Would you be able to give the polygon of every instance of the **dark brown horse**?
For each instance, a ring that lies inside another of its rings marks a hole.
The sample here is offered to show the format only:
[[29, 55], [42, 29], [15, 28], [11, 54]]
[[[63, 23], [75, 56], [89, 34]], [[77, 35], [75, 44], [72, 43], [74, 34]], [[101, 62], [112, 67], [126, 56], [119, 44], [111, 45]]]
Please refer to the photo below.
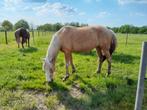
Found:
[[[20, 43], [22, 44], [22, 48], [24, 48], [24, 45], [23, 45], [26, 41], [26, 46], [28, 42], [28, 47], [30, 47], [30, 40], [29, 42], [30, 38], [30, 34], [26, 29], [22, 27], [23, 28], [18, 28], [15, 32], [15, 38], [18, 45], [18, 49], [20, 46], [19, 47]], [[22, 39], [20, 39], [21, 36]]]

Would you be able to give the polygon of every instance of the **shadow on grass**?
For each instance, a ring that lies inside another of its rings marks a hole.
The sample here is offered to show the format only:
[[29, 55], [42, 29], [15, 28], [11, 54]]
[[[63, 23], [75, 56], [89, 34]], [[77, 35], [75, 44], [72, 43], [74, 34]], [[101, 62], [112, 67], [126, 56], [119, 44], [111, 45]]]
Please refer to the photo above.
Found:
[[29, 48], [23, 48], [25, 49], [22, 48], [18, 50], [21, 52], [26, 53], [30, 53], [38, 51], [38, 49], [34, 47], [27, 47]]
[[[127, 82], [125, 79], [125, 84], [122, 85], [114, 83], [108, 80], [106, 84], [106, 90], [105, 92], [96, 87], [89, 82], [85, 81], [82, 77], [78, 76], [77, 75], [77, 80], [80, 80], [80, 82], [84, 83], [90, 91], [85, 89], [85, 92], [81, 92], [87, 97], [83, 98], [79, 98], [73, 97], [68, 89], [61, 84], [54, 82], [53, 83], [49, 85], [52, 89], [52, 93], [57, 93], [57, 97], [60, 103], [64, 105], [65, 107], [65, 109], [74, 110], [98, 110], [96, 109], [104, 110], [108, 110], [112, 107], [112, 108], [119, 109], [119, 108], [118, 104], [123, 102], [125, 98], [129, 97], [130, 94], [132, 94], [132, 91], [129, 86], [129, 84], [127, 88], [126, 89]], [[132, 109], [133, 109], [134, 103], [133, 101], [129, 103], [131, 103], [127, 108]], [[113, 105], [117, 105], [118, 106], [114, 106], [116, 107], [109, 106], [109, 104]], [[125, 108], [120, 109], [122, 110], [125, 109]], [[135, 91], [133, 88], [133, 92]], [[80, 86], [79, 89], [81, 90]], [[130, 92], [128, 91], [129, 89], [130, 91]], [[126, 93], [127, 90], [127, 95]], [[130, 100], [129, 98], [128, 101]], [[74, 85], [74, 82], [73, 83]], [[49, 93], [50, 95], [50, 92]], [[134, 97], [134, 94], [133, 95]]]
[[121, 53], [117, 53], [112, 55], [112, 60], [116, 62], [124, 63], [125, 64], [129, 64], [134, 63], [134, 60], [138, 60], [141, 58], [138, 56], [136, 56], [128, 54]]
[[[114, 61], [126, 64], [134, 63], [134, 60], [138, 60], [141, 58], [138, 56], [128, 54], [120, 53], [116, 53], [114, 54], [113, 52], [112, 56], [112, 60], [114, 60]], [[77, 54], [87, 56], [96, 56], [97, 58], [97, 54], [96, 51], [89, 51], [91, 52], [81, 53], [74, 53]]]

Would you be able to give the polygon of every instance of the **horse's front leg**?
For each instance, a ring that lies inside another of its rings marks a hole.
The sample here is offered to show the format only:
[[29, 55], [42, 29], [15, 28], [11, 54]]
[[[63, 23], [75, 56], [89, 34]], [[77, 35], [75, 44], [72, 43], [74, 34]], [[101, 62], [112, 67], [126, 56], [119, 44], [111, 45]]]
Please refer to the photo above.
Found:
[[71, 56], [71, 53], [66, 53], [65, 51], [64, 55], [65, 53], [65, 57], [66, 69], [66, 73], [63, 79], [64, 82], [69, 76], [69, 69]]
[[24, 47], [23, 43], [24, 45], [25, 41], [25, 40], [22, 36], [22, 43], [21, 41], [22, 47], [23, 49]]
[[30, 38], [28, 38], [28, 47], [30, 47]]

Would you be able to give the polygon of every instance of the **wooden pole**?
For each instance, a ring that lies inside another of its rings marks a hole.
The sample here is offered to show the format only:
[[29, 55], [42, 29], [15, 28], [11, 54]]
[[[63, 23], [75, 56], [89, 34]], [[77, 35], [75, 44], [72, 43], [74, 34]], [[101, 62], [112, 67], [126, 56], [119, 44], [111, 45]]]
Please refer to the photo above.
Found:
[[38, 31], [38, 36], [40, 36], [39, 29]]
[[6, 44], [8, 44], [7, 33], [6, 29], [5, 31], [5, 38]]
[[147, 42], [143, 42], [142, 47], [142, 53], [140, 63], [140, 67], [138, 79], [137, 91], [136, 95], [135, 108], [134, 110], [141, 110], [142, 106], [143, 97], [144, 93], [144, 83], [146, 70], [147, 64]]
[[129, 44], [128, 43], [128, 34], [127, 32], [126, 40], [126, 44], [125, 45]]
[[34, 39], [34, 30], [32, 28], [32, 32], [33, 42], [35, 42]]

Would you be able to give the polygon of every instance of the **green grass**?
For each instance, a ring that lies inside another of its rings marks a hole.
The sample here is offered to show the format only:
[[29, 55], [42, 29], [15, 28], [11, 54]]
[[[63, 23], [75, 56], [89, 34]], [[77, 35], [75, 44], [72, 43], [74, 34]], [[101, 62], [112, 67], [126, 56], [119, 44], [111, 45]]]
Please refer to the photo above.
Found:
[[[98, 64], [97, 57], [95, 50], [90, 53], [83, 54], [75, 53], [73, 54], [73, 58], [77, 71], [73, 74], [70, 77], [66, 82], [62, 82], [62, 79], [65, 73], [65, 67], [64, 56], [62, 52], [60, 52], [57, 58], [56, 65], [56, 72], [54, 76], [54, 83], [49, 85], [45, 84], [45, 76], [42, 70], [42, 58], [44, 58], [52, 35], [53, 33], [49, 32], [46, 34], [42, 34], [41, 33], [39, 37], [35, 32], [35, 43], [31, 37], [31, 47], [29, 48], [25, 47], [25, 49], [18, 49], [16, 43], [14, 39], [13, 32], [8, 33], [8, 45], [5, 44], [4, 33], [1, 32], [0, 35], [0, 109], [5, 110], [34, 110], [38, 109], [61, 110], [133, 110], [134, 108], [135, 99], [137, 82], [140, 60], [141, 48], [141, 42], [147, 40], [147, 35], [137, 35], [133, 34], [129, 35], [128, 44], [126, 47], [125, 42], [125, 34], [117, 34], [118, 44], [117, 49], [113, 55], [112, 62], [112, 73], [110, 77], [106, 77], [107, 67], [107, 62], [104, 62], [102, 69], [102, 73], [99, 75], [96, 74], [97, 64]], [[143, 110], [147, 110], [147, 81], [145, 81], [145, 91], [143, 103]]]

